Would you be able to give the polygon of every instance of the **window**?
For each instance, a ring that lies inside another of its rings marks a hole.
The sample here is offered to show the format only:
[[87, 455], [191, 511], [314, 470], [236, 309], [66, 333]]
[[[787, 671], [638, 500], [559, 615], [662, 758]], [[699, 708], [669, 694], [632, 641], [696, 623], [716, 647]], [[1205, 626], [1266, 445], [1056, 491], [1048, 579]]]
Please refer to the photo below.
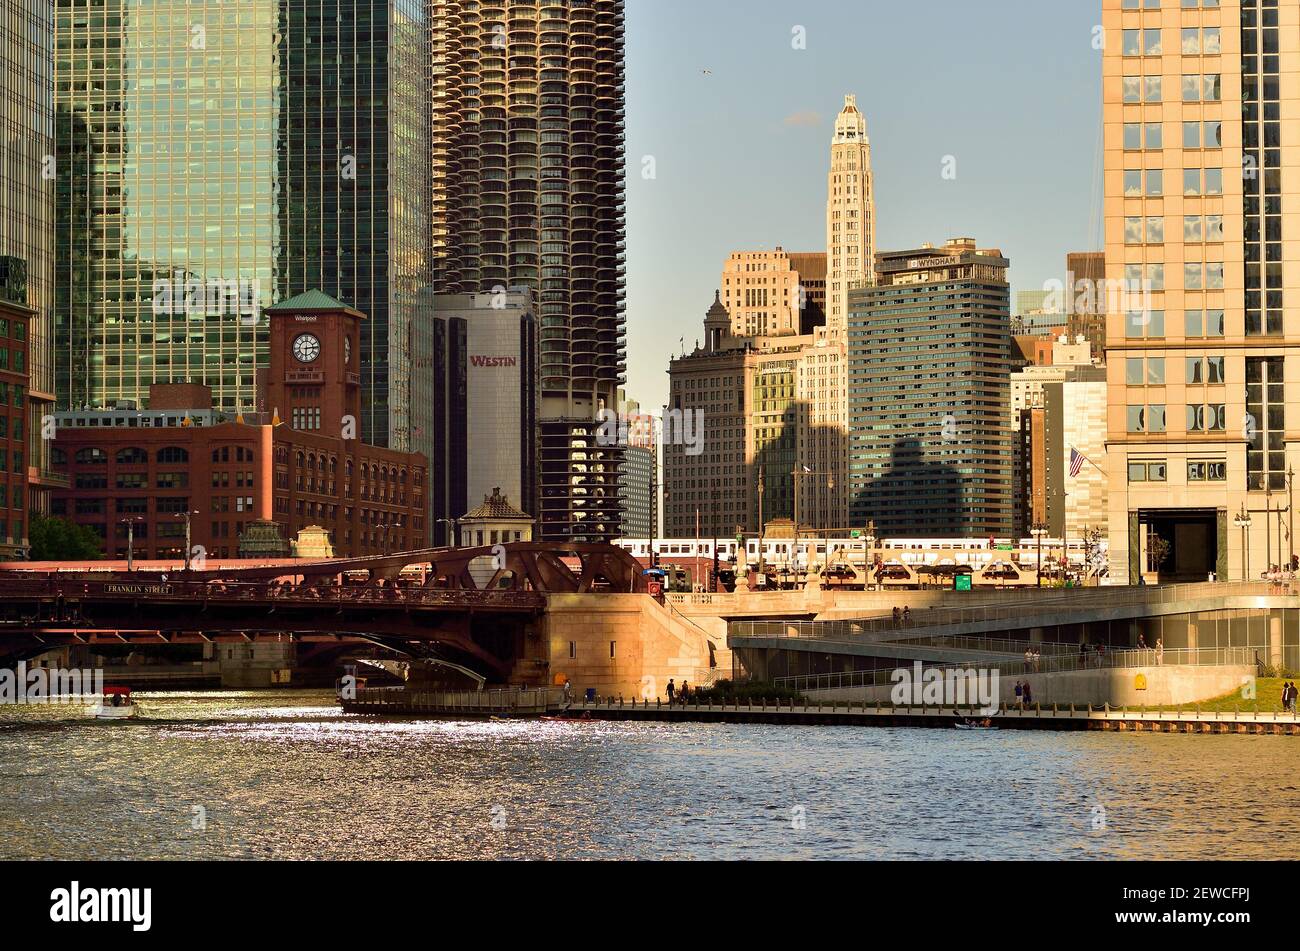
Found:
[[1188, 461], [1188, 482], [1220, 482], [1227, 481], [1227, 467], [1224, 461], [1198, 461]]
[[77, 451], [75, 457], [76, 464], [93, 464], [98, 465], [107, 463], [107, 454], [103, 449], [97, 448], [84, 448]]
[[189, 460], [189, 452], [183, 447], [172, 446], [159, 449], [157, 453], [156, 460], [159, 464], [180, 463], [187, 463]]
[[116, 454], [116, 460], [117, 464], [128, 465], [138, 465], [147, 464], [148, 458], [147, 453], [143, 449], [136, 447], [120, 449]]
[[1126, 313], [1126, 336], [1130, 338], [1163, 338], [1165, 334], [1163, 311], [1151, 310], [1147, 311], [1132, 311]]
[[1140, 462], [1129, 462], [1128, 467], [1128, 482], [1167, 482], [1167, 464], [1163, 461], [1142, 461]]
[[1126, 381], [1128, 385], [1165, 385], [1165, 358], [1129, 358], [1126, 362]]

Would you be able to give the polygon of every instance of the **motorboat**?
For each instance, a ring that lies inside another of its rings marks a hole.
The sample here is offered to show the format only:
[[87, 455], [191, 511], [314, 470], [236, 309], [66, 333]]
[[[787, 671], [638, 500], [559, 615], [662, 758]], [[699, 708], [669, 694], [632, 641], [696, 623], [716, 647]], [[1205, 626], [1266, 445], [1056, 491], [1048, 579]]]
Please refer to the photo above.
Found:
[[133, 701], [131, 689], [127, 687], [106, 686], [103, 690], [103, 695], [90, 709], [91, 715], [97, 719], [130, 719], [139, 716], [139, 708]]

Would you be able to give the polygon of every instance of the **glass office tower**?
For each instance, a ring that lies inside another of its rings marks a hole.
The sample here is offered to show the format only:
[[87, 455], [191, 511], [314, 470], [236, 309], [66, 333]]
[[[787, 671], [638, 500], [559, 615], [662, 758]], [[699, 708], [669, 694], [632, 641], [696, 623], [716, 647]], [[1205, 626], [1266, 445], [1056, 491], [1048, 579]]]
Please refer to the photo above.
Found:
[[[42, 419], [51, 412], [53, 383], [50, 324], [53, 266], [51, 231], [54, 193], [54, 97], [52, 37], [53, 4], [48, 0], [0, 0], [0, 63], [4, 71], [0, 84], [0, 301], [32, 309], [25, 370], [29, 375], [27, 399], [21, 405], [26, 409], [27, 454], [24, 466], [0, 466], [0, 481], [10, 499], [26, 494], [28, 513], [48, 513], [51, 488], [64, 482], [49, 470], [49, 441], [40, 437]], [[0, 544], [9, 536], [21, 546], [23, 531], [0, 531]], [[8, 520], [11, 529], [22, 519]], [[25, 475], [26, 490], [20, 485]]]
[[61, 406], [106, 406], [122, 400], [145, 402], [150, 382], [191, 381], [211, 386], [216, 406], [230, 413], [253, 407], [256, 370], [266, 365], [268, 340], [261, 307], [317, 288], [366, 314], [361, 350], [362, 385], [372, 397], [363, 410], [361, 437], [376, 444], [428, 452], [411, 376], [430, 365], [427, 328], [418, 319], [429, 277], [427, 118], [422, 108], [429, 70], [423, 0], [239, 0], [56, 0], [56, 47], [58, 184], [55, 293], [57, 394]]

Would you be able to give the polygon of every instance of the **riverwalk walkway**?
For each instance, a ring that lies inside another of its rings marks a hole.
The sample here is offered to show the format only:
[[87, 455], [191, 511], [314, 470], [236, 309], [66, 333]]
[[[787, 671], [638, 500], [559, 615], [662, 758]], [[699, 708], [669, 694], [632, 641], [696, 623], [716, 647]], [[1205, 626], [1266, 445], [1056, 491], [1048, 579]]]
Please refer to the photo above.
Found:
[[[451, 693], [390, 688], [361, 689], [355, 698], [341, 700], [346, 713], [392, 717], [525, 719], [546, 716], [582, 721], [690, 722], [948, 728], [968, 717], [982, 719], [984, 715], [967, 707], [939, 706], [897, 706], [881, 703], [754, 700], [720, 704], [677, 703], [670, 706], [660, 700], [608, 698], [564, 704], [562, 691], [550, 688]], [[1026, 709], [1004, 709], [990, 719], [998, 729], [1087, 730], [1200, 734], [1300, 735], [1300, 715], [1280, 712], [1119, 709], [1082, 707], [1034, 707]]]

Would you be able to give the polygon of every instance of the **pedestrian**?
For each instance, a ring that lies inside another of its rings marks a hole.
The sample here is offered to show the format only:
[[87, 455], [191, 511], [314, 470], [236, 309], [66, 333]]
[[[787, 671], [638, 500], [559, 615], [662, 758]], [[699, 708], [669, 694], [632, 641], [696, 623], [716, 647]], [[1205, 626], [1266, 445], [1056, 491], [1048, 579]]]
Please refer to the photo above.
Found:
[[1289, 681], [1284, 683], [1282, 690], [1281, 702], [1283, 711], [1289, 710], [1291, 684]]
[[679, 694], [681, 703], [684, 705], [688, 702], [690, 689], [688, 683], [685, 679], [681, 686]]
[[1144, 635], [1140, 633], [1138, 639], [1138, 649], [1145, 651], [1147, 647], [1144, 637]]
[[1035, 672], [1040, 672], [1041, 657], [1041, 653], [1038, 649], [1034, 649], [1033, 656], [1033, 667]]
[[903, 621], [906, 623], [910, 622], [910, 618], [911, 614], [910, 610], [910, 606], [905, 606], [903, 610]]
[[1025, 673], [1030, 673], [1033, 657], [1031, 648], [1027, 647], [1024, 653], [1024, 667]]
[[1163, 663], [1163, 658], [1164, 650], [1162, 637], [1158, 637], [1156, 644], [1156, 665], [1160, 667]]
[[1023, 702], [1025, 707], [1032, 705], [1032, 692], [1030, 683], [1026, 680], [1023, 690]]
[[1015, 700], [1017, 707], [1023, 708], [1023, 694], [1024, 688], [1021, 681], [1018, 680], [1015, 685], [1014, 690]]
[[674, 702], [676, 687], [673, 679], [671, 677], [668, 682], [666, 690], [668, 699], [669, 706], [672, 706]]
[[571, 683], [567, 676], [563, 685], [563, 697], [565, 709], [568, 709], [572, 704], [572, 698]]
[[893, 617], [893, 621], [896, 627], [899, 624], [901, 615], [900, 610], [896, 605], [892, 610]]
[[1079, 650], [1079, 667], [1084, 668], [1086, 664], [1087, 646], [1086, 642], [1081, 642]]

